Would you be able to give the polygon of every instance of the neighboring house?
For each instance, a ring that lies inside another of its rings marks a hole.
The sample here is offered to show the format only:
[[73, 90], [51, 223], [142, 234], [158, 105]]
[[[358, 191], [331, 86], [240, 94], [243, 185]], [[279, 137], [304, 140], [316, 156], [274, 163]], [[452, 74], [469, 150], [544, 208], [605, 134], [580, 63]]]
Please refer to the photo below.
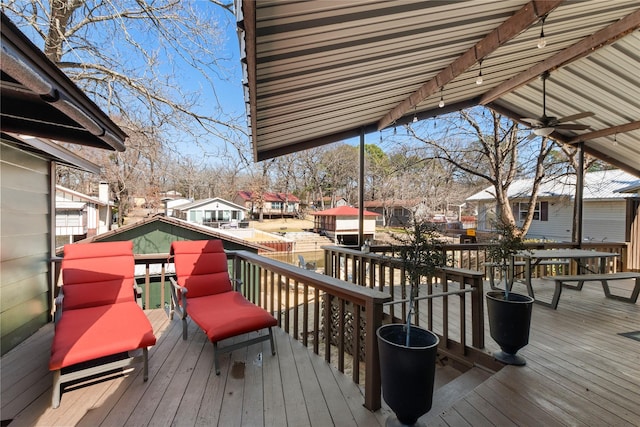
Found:
[[2, 91], [0, 130], [0, 237], [2, 257], [0, 261], [0, 293], [2, 297], [2, 308], [0, 312], [0, 350], [3, 355], [23, 341], [51, 320], [52, 304], [55, 293], [55, 265], [52, 260], [55, 255], [55, 168], [58, 163], [98, 174], [99, 167], [55, 142], [60, 141], [105, 149], [123, 151], [126, 134], [103, 112], [2, 13], [0, 27], [2, 51], [1, 69]]
[[321, 209], [338, 207], [343, 206], [348, 206], [348, 201], [343, 197], [338, 197], [334, 198], [330, 196], [325, 196], [321, 200], [317, 200], [312, 203], [313, 209]]
[[193, 202], [193, 200], [184, 198], [171, 198], [167, 197], [162, 199], [162, 202], [164, 206], [164, 214], [169, 217], [174, 216], [174, 208], [181, 205], [185, 205]]
[[217, 197], [215, 198], [209, 198], [178, 205], [173, 207], [173, 216], [187, 221], [193, 223], [206, 225], [212, 227], [230, 227], [237, 228], [242, 224], [246, 226], [248, 224], [245, 220], [246, 209], [242, 206], [236, 204]]
[[[313, 213], [311, 213], [314, 217], [314, 227], [315, 231], [332, 239], [336, 244], [354, 245], [358, 245], [359, 227], [359, 209], [347, 206], [343, 206]], [[365, 240], [375, 240], [376, 219], [379, 215], [377, 213], [365, 210], [364, 215], [363, 233]]]
[[418, 200], [373, 200], [373, 201], [364, 201], [364, 208], [369, 211], [377, 213], [379, 215], [376, 221], [378, 226], [387, 227], [385, 226], [398, 227], [396, 226], [403, 227], [410, 223], [412, 213], [412, 209], [421, 202]]
[[259, 218], [262, 213], [262, 216], [271, 218], [276, 217], [291, 217], [298, 216], [300, 209], [300, 199], [291, 193], [280, 193], [266, 192], [260, 195], [250, 191], [240, 191], [234, 199], [234, 203], [245, 207], [253, 218]]
[[272, 252], [272, 248], [262, 245], [255, 241], [251, 241], [231, 235], [225, 232], [175, 218], [166, 217], [160, 213], [140, 221], [120, 227], [109, 232], [78, 242], [78, 244], [86, 243], [131, 240], [133, 244], [134, 254], [169, 254], [171, 242], [178, 240], [192, 240], [221, 239], [226, 250], [247, 250], [255, 253]]
[[[633, 197], [618, 191], [637, 181], [637, 177], [620, 170], [608, 170], [585, 173], [584, 180], [583, 223], [582, 234], [585, 241], [625, 241], [629, 226], [627, 213], [629, 204], [633, 202]], [[565, 175], [548, 180], [542, 184], [539, 191], [532, 224], [527, 234], [527, 238], [542, 239], [557, 241], [571, 241], [575, 188], [575, 175]], [[495, 217], [496, 205], [492, 186], [471, 196], [466, 201], [478, 203], [478, 231], [490, 231]], [[532, 180], [515, 180], [510, 187], [508, 194], [517, 223], [521, 225], [526, 215], [527, 202], [532, 186]]]
[[109, 199], [109, 188], [107, 183], [99, 183], [98, 198], [89, 196], [56, 184], [56, 200], [55, 204], [56, 220], [56, 247], [109, 231], [112, 223], [112, 203]]

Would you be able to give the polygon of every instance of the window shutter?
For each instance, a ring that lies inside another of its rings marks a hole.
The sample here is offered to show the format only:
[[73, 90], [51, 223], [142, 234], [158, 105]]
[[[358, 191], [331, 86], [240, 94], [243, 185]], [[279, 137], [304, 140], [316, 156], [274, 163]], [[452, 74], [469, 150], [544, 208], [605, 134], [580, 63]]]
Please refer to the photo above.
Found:
[[548, 202], [546, 201], [542, 201], [544, 202], [540, 202], [540, 220], [543, 221], [548, 221]]

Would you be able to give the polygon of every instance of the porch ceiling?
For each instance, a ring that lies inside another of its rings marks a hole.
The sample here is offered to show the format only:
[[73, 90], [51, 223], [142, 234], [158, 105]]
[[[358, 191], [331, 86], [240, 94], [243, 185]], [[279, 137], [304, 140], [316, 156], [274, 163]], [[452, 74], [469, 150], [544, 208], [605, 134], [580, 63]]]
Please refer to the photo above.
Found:
[[[547, 116], [563, 117], [591, 110], [596, 115], [574, 122], [590, 126], [586, 131], [555, 130], [551, 136], [559, 141], [573, 144], [583, 141], [587, 152], [640, 177], [640, 4], [635, 0], [600, 1], [514, 0], [425, 1], [421, 0], [315, 2], [236, 0], [247, 108], [255, 160], [261, 160], [357, 136], [361, 129], [369, 132], [408, 122], [416, 115], [422, 119], [476, 105], [485, 105], [517, 120], [523, 117], [539, 117], [542, 113], [542, 84], [539, 76], [545, 71], [551, 72], [547, 85]], [[544, 29], [547, 45], [541, 49], [536, 47], [541, 28], [540, 18], [546, 15]], [[481, 58], [484, 84], [475, 84]], [[438, 108], [442, 88], [446, 107]]]

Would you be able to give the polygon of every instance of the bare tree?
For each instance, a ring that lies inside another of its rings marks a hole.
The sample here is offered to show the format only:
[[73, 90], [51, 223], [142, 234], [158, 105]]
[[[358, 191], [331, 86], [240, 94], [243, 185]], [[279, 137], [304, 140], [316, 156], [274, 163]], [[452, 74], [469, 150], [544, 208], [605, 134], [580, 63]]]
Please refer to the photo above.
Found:
[[523, 132], [515, 122], [493, 111], [482, 108], [476, 108], [441, 117], [446, 127], [432, 130], [430, 126], [407, 126], [410, 135], [423, 143], [432, 150], [432, 157], [446, 161], [465, 173], [478, 177], [492, 185], [495, 193], [499, 218], [509, 224], [517, 226], [512, 207], [509, 202], [508, 189], [515, 179], [529, 177], [533, 179], [533, 185], [528, 203], [527, 214], [518, 230], [519, 235], [525, 235], [532, 223], [539, 188], [545, 176], [546, 159], [554, 145], [553, 141], [547, 138], [528, 138], [529, 132]]
[[[226, 151], [228, 144], [243, 152], [247, 143], [243, 114], [223, 110], [218, 91], [230, 76], [232, 68], [225, 63], [232, 56], [223, 50], [224, 28], [233, 19], [232, 2], [163, 0], [151, 2], [126, 0], [48, 0], [8, 0], [2, 2], [2, 10], [41, 45], [47, 57], [56, 64], [102, 108], [110, 114], [130, 134], [145, 134], [144, 140], [168, 148], [175, 147], [175, 142], [188, 140], [190, 144], [197, 144], [205, 151], [216, 156]], [[107, 156], [115, 163], [103, 165], [110, 175], [117, 175], [123, 155]], [[128, 150], [136, 150], [135, 144], [128, 143]]]
[[322, 154], [320, 163], [322, 166], [324, 175], [324, 180], [328, 194], [333, 199], [339, 192], [343, 192], [344, 197], [350, 204], [354, 204], [357, 200], [358, 176], [358, 151], [357, 147], [345, 144], [335, 144], [325, 149]]

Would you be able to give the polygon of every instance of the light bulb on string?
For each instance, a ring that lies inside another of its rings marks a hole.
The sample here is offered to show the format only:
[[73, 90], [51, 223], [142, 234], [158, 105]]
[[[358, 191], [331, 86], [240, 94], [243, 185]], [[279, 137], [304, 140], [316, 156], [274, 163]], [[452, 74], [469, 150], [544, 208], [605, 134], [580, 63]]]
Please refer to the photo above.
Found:
[[413, 123], [417, 123], [418, 121], [416, 110], [417, 107], [414, 107], [414, 116], [412, 120]]
[[617, 137], [617, 133], [615, 133], [614, 136], [613, 142], [613, 146], [618, 146]]
[[479, 73], [477, 77], [476, 82], [477, 85], [481, 85], [483, 83], [482, 68], [482, 60], [480, 60], [479, 63]]
[[446, 105], [445, 104], [443, 96], [443, 87], [440, 88], [441, 95], [440, 100], [438, 105], [441, 109], [442, 108]]
[[546, 41], [544, 33], [544, 25], [546, 17], [546, 15], [541, 18], [541, 30], [537, 45], [538, 48], [544, 48], [546, 45]]

